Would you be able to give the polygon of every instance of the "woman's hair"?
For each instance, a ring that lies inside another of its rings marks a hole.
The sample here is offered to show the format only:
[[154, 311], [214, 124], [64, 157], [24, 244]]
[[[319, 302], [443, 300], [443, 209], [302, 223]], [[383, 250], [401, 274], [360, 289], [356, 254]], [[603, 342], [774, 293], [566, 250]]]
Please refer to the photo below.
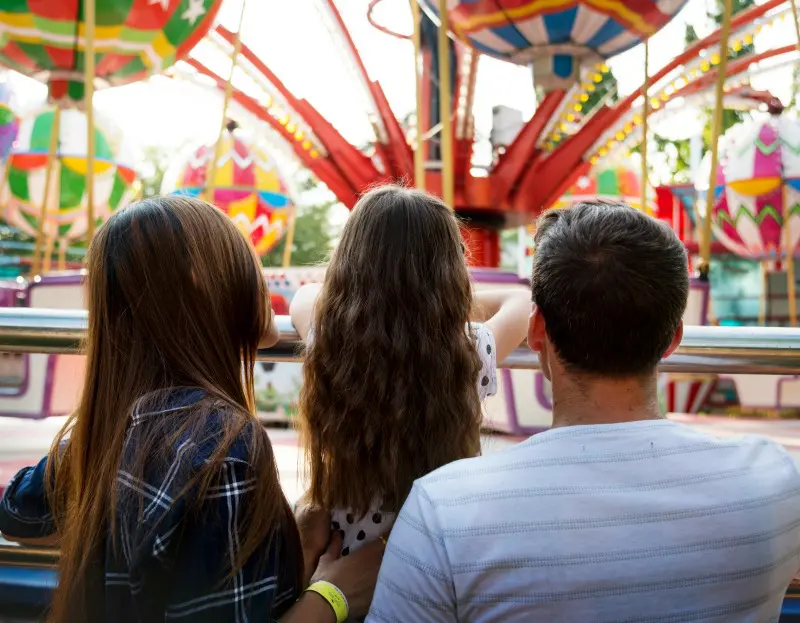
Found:
[[113, 534], [121, 502], [115, 483], [134, 407], [147, 411], [167, 400], [170, 388], [201, 387], [205, 396], [197, 406], [152, 419], [133, 436], [132, 467], [126, 459], [125, 468], [140, 478], [147, 464], [174, 453], [175, 440], [186, 435], [207, 447], [209, 430], [216, 431], [211, 459], [193, 473], [183, 493], [190, 511], [197, 511], [208, 487], [214, 485], [232, 443], [245, 440], [256, 489], [244, 509], [238, 567], [279, 533], [288, 535], [287, 571], [298, 578], [303, 569], [292, 569], [293, 553], [300, 559], [299, 537], [290, 509], [282, 493], [270, 442], [255, 418], [253, 372], [258, 343], [270, 318], [269, 295], [259, 262], [250, 244], [222, 212], [201, 200], [172, 196], [147, 199], [115, 213], [96, 234], [87, 255], [87, 299], [89, 324], [86, 342], [86, 374], [79, 407], [59, 434], [50, 453], [52, 505], [60, 540], [60, 582], [53, 601], [52, 620], [62, 623], [88, 619], [88, 579], [109, 534]]
[[377, 500], [388, 511], [398, 511], [416, 479], [449, 462], [478, 454], [481, 413], [477, 385], [480, 363], [468, 325], [472, 299], [471, 283], [465, 262], [459, 225], [452, 211], [440, 200], [422, 192], [388, 185], [365, 194], [353, 209], [330, 263], [314, 313], [312, 338], [305, 354], [300, 402], [300, 422], [312, 500], [324, 508], [348, 508], [363, 516]]

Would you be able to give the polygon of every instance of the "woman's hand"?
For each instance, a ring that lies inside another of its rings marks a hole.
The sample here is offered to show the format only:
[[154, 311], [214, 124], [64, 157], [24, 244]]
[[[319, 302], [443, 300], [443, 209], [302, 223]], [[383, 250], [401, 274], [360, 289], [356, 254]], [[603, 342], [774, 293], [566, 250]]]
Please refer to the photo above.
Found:
[[326, 552], [322, 555], [311, 582], [323, 580], [335, 585], [347, 598], [350, 617], [364, 617], [369, 610], [385, 548], [384, 544], [380, 539], [369, 543], [348, 556], [340, 557], [343, 539], [340, 533], [336, 532], [332, 536]]
[[[366, 545], [346, 557], [340, 557], [342, 537], [338, 531], [332, 535], [326, 551], [321, 557], [312, 578], [313, 581], [326, 581], [337, 587], [345, 596], [348, 602], [350, 617], [356, 618], [366, 616], [370, 607], [385, 546], [380, 539]], [[281, 623], [334, 623], [336, 619], [333, 610], [326, 600], [312, 591], [306, 591], [280, 620]]]

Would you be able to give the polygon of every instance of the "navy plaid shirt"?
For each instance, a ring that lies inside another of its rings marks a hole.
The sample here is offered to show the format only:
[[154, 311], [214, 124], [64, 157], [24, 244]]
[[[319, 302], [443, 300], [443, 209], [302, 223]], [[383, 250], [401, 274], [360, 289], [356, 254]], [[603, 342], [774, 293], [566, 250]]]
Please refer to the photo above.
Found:
[[[246, 439], [240, 439], [230, 448], [218, 480], [208, 493], [201, 516], [188, 510], [182, 495], [188, 474], [201, 462], [207, 460], [215, 448], [214, 443], [202, 443], [193, 447], [190, 439], [179, 439], [170, 453], [168, 461], [146, 466], [144, 479], [138, 479], [125, 469], [130, 441], [138, 426], [147, 426], [149, 418], [193, 406], [204, 396], [202, 390], [178, 390], [171, 394], [165, 410], [134, 415], [117, 477], [121, 500], [115, 536], [118, 547], [113, 547], [110, 534], [103, 552], [104, 569], [94, 569], [101, 590], [90, 592], [95, 612], [106, 612], [96, 620], [120, 623], [184, 620], [194, 623], [268, 621], [280, 615], [294, 600], [298, 591], [291, 579], [280, 580], [281, 554], [285, 550], [282, 538], [273, 539], [269, 551], [259, 552], [230, 578], [230, 571], [240, 541], [238, 515], [254, 491], [254, 480], [249, 470]], [[51, 535], [55, 530], [44, 487], [46, 457], [36, 466], [23, 469], [13, 478], [0, 502], [0, 531], [12, 537], [35, 538]], [[138, 505], [139, 495], [145, 500], [140, 520]], [[214, 415], [210, 420], [211, 429], [220, 425]], [[215, 438], [213, 429], [206, 440]]]

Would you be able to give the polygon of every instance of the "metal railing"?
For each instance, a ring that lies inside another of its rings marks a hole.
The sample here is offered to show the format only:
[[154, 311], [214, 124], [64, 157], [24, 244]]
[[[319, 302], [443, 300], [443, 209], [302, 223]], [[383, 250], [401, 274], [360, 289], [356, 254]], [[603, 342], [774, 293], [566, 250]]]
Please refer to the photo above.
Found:
[[[722, 327], [686, 326], [680, 348], [671, 356], [663, 360], [660, 369], [667, 372], [710, 374], [800, 374], [800, 329], [764, 327]], [[77, 353], [86, 330], [87, 316], [86, 311], [28, 308], [2, 308], [0, 312], [0, 351], [31, 353]], [[280, 315], [277, 319], [281, 340], [272, 348], [260, 352], [259, 359], [267, 361], [300, 361], [300, 341], [288, 317]], [[538, 356], [526, 348], [519, 348], [501, 364], [502, 367], [535, 369], [539, 367]]]

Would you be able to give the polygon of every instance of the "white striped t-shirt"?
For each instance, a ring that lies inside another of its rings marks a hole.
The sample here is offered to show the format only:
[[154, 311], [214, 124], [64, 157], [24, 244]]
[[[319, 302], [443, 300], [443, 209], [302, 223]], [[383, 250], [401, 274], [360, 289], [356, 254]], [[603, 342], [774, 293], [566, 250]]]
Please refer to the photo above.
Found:
[[675, 623], [693, 621], [752, 623], [778, 622], [783, 594], [800, 567], [800, 476], [794, 460], [780, 446], [761, 438], [717, 439], [678, 423], [662, 420], [617, 424], [567, 427], [544, 432], [511, 449], [450, 464], [417, 481], [391, 532], [368, 622], [482, 623], [497, 622], [621, 623], [628, 622]]

